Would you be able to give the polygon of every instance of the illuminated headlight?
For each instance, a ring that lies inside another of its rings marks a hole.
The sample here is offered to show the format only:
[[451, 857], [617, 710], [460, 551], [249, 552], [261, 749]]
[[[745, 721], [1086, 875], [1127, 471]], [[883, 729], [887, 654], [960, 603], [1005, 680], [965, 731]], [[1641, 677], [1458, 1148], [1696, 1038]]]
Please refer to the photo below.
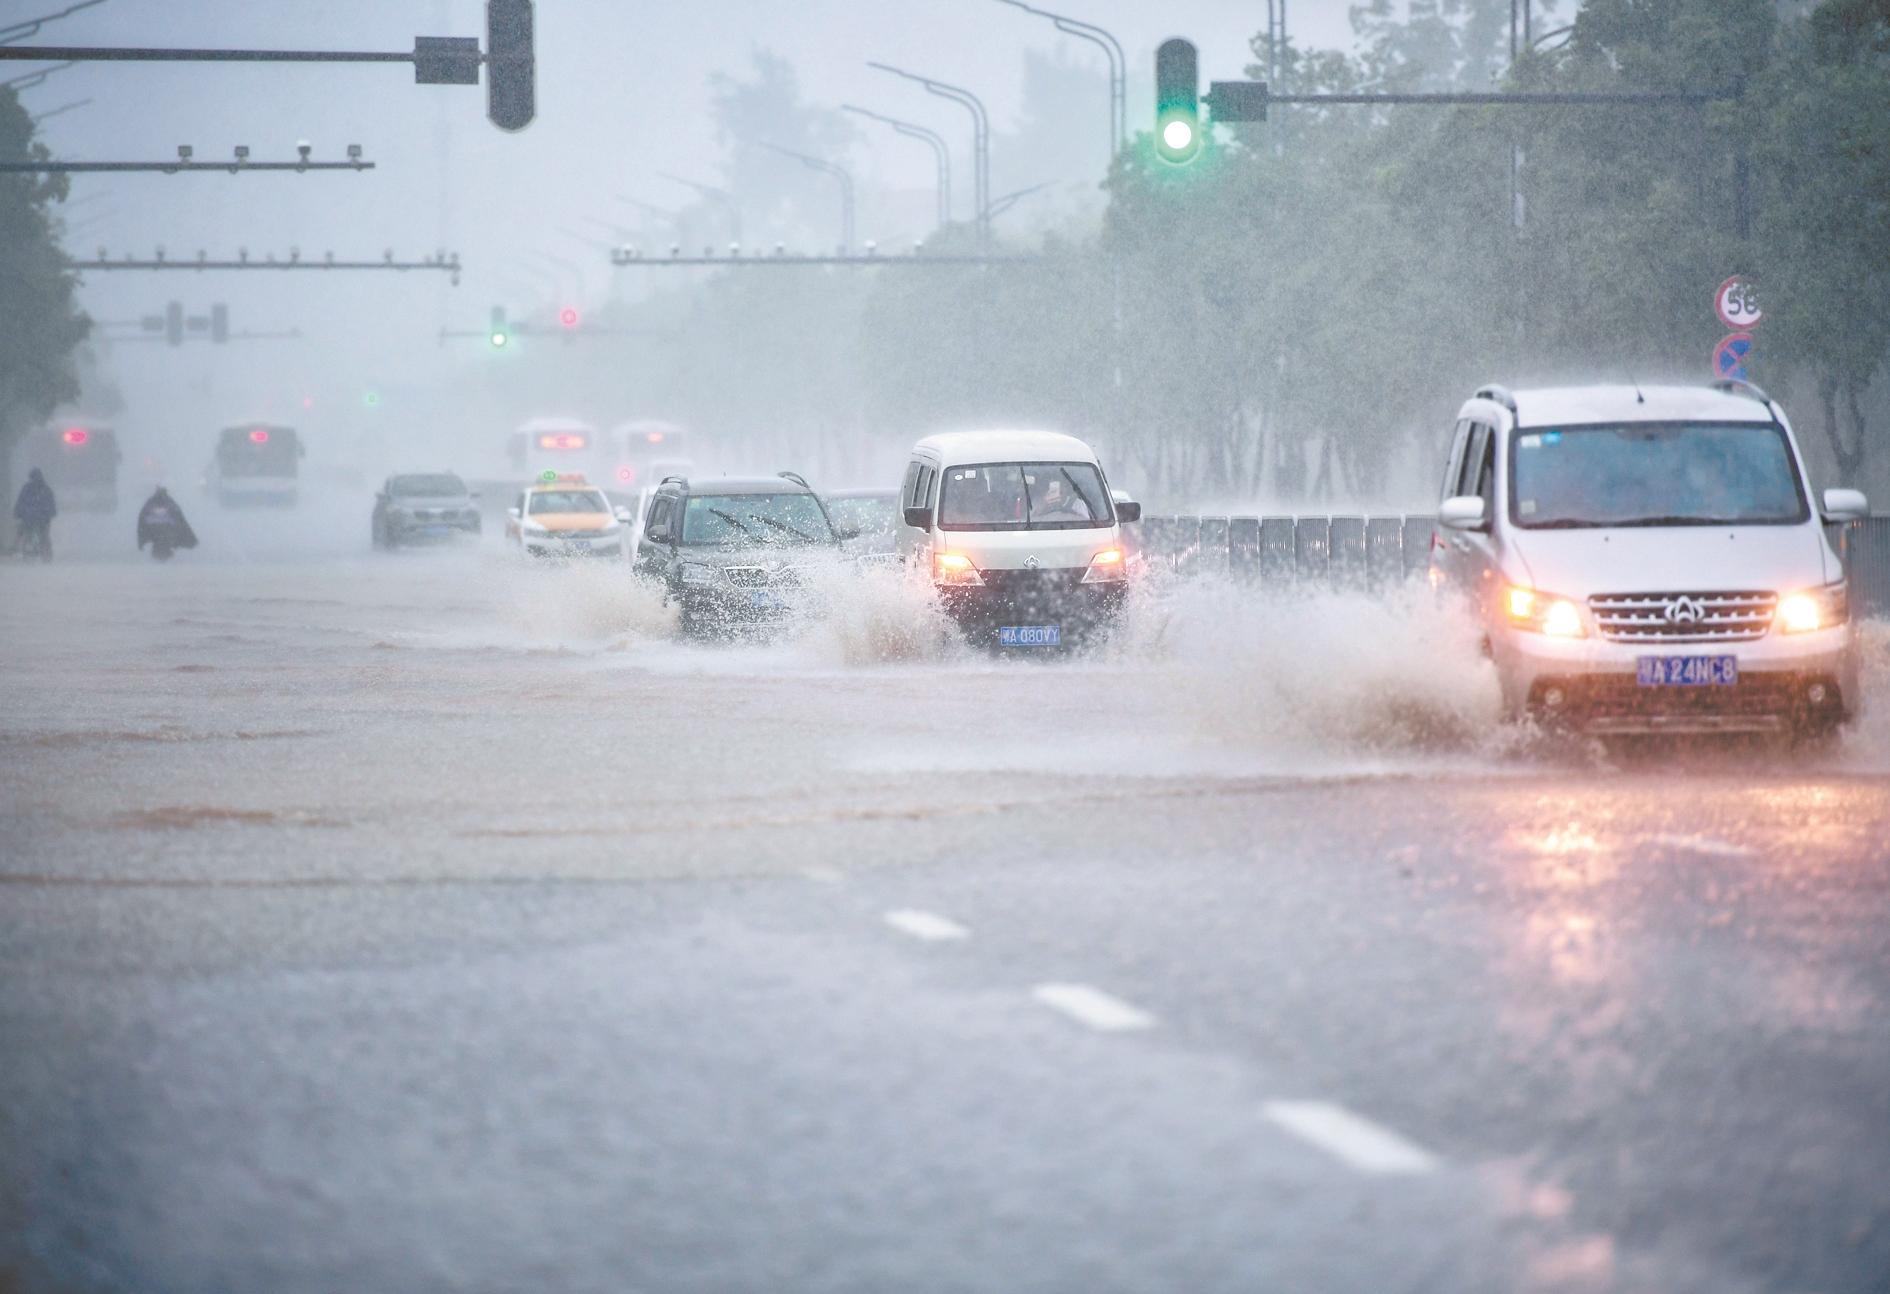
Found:
[[936, 552], [933, 561], [935, 584], [951, 586], [982, 586], [984, 582], [981, 575], [969, 557], [963, 554], [948, 552]]
[[1774, 623], [1784, 633], [1799, 633], [1837, 626], [1848, 621], [1848, 591], [1846, 583], [1841, 582], [1816, 589], [1796, 593], [1779, 600]]
[[681, 567], [681, 578], [684, 584], [699, 585], [708, 585], [716, 583], [720, 576], [719, 568], [698, 564], [686, 564]]
[[1123, 554], [1120, 549], [1111, 548], [1100, 551], [1092, 557], [1089, 567], [1083, 577], [1082, 583], [1089, 584], [1124, 581], [1127, 577], [1126, 567]]
[[1509, 623], [1514, 627], [1554, 637], [1584, 637], [1586, 630], [1580, 610], [1572, 600], [1532, 589], [1512, 585], [1505, 593], [1505, 609]]

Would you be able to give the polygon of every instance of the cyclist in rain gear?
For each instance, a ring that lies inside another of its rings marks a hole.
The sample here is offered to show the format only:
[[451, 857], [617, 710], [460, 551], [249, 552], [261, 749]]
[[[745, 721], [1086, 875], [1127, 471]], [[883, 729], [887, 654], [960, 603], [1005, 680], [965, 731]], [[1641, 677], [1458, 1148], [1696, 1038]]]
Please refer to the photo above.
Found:
[[51, 561], [50, 524], [58, 512], [53, 492], [38, 468], [33, 468], [19, 494], [13, 512], [17, 525], [19, 547], [24, 554], [39, 556], [43, 561]]
[[153, 556], [160, 560], [168, 559], [176, 548], [194, 548], [198, 540], [179, 507], [164, 487], [159, 485], [142, 507], [138, 519], [137, 536], [139, 549], [151, 544]]

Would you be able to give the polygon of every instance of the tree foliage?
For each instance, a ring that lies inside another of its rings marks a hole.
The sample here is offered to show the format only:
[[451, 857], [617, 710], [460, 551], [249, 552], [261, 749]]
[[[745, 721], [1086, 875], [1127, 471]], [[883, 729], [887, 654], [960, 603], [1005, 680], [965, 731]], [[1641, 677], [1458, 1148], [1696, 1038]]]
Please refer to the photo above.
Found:
[[[15, 443], [63, 402], [76, 398], [79, 387], [73, 356], [89, 332], [90, 322], [75, 306], [76, 275], [68, 269], [58, 243], [53, 204], [64, 200], [67, 189], [65, 176], [0, 175], [0, 489], [11, 506], [9, 467]], [[0, 88], [0, 160], [46, 160], [48, 150], [34, 139], [33, 123], [12, 89]]]

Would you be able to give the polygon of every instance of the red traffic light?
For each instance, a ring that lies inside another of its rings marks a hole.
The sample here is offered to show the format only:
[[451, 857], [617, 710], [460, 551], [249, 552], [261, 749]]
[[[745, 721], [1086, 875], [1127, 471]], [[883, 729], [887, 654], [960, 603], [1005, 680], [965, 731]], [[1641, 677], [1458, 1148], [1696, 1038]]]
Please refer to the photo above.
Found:
[[566, 307], [560, 310], [558, 318], [561, 326], [568, 330], [578, 328], [580, 321], [580, 315], [577, 309], [570, 307]]
[[250, 430], [249, 439], [252, 443], [261, 444], [267, 443], [270, 438], [269, 432], [261, 428]]
[[89, 440], [89, 432], [81, 428], [70, 428], [63, 432], [62, 439], [65, 444], [72, 446], [84, 446]]

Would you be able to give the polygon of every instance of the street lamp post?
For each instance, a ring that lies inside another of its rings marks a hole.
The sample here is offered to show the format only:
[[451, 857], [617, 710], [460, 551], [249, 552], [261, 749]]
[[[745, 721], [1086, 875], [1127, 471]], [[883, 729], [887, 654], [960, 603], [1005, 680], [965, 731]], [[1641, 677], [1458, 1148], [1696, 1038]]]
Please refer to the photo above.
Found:
[[1088, 41], [1103, 50], [1109, 62], [1110, 92], [1110, 139], [1112, 159], [1122, 151], [1126, 137], [1126, 56], [1118, 40], [1108, 31], [1096, 25], [1034, 7], [1023, 0], [997, 0], [1002, 3], [1030, 14], [1051, 20], [1059, 31]]
[[970, 91], [878, 62], [869, 62], [868, 66], [919, 84], [931, 94], [960, 103], [971, 113], [974, 127], [973, 141], [975, 210], [981, 251], [988, 251], [990, 236], [989, 201], [990, 187], [989, 164], [989, 116], [981, 100]]
[[660, 176], [692, 189], [702, 196], [723, 207], [728, 216], [732, 243], [739, 244], [743, 243], [742, 223], [740, 210], [733, 197], [727, 190], [715, 186], [704, 184], [667, 172], [657, 172]]
[[949, 148], [941, 135], [927, 128], [853, 105], [842, 104], [843, 110], [880, 121], [891, 126], [899, 134], [922, 140], [930, 145], [934, 152], [937, 166], [937, 219], [941, 227], [950, 224], [952, 213], [951, 190], [951, 168]]
[[841, 194], [842, 228], [840, 256], [850, 255], [855, 239], [855, 208], [854, 185], [850, 173], [844, 168], [832, 162], [766, 142], [755, 141], [762, 148], [799, 161], [809, 168], [832, 176], [839, 181]]

